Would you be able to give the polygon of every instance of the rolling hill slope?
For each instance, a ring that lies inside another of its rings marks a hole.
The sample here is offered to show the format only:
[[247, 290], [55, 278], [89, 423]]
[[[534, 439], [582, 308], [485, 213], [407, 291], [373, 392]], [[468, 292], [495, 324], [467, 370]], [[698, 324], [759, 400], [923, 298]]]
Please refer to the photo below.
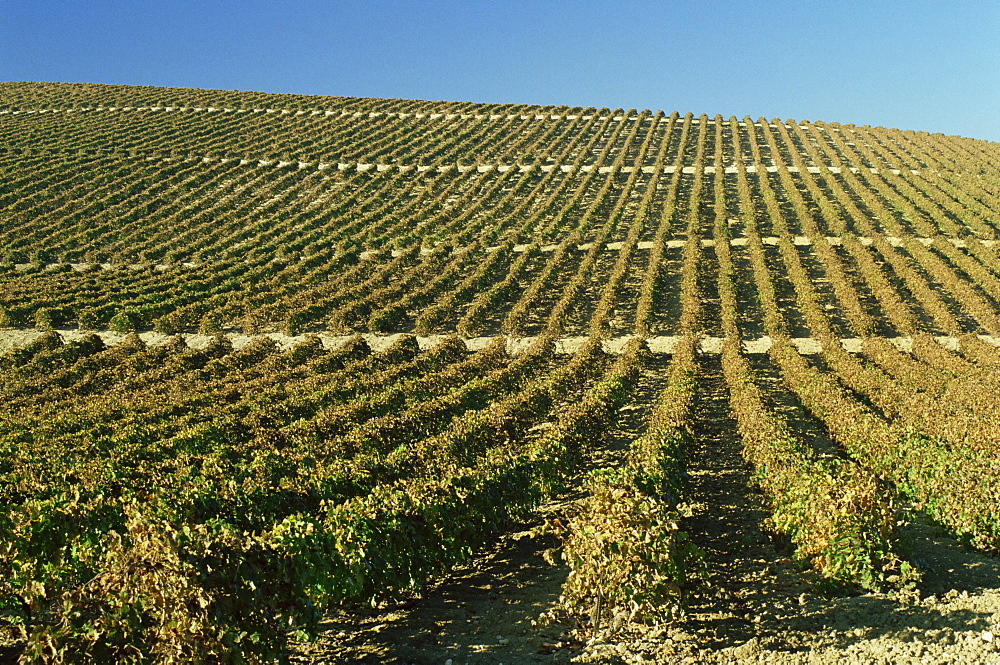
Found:
[[713, 491], [753, 493], [766, 516], [736, 519], [750, 533], [772, 531], [820, 589], [903, 594], [935, 586], [938, 572], [904, 542], [910, 524], [934, 522], [993, 566], [1000, 541], [1000, 400], [1000, 145], [970, 139], [820, 122], [740, 119], [604, 109], [346, 98], [74, 84], [2, 83], [0, 89], [0, 405], [0, 590], [8, 624], [27, 626], [15, 649], [45, 657], [157, 660], [270, 659], [286, 653], [291, 637], [315, 636], [329, 613], [419, 592], [572, 489], [583, 496], [562, 534], [569, 573], [562, 606], [593, 632], [627, 621], [674, 619], [704, 595], [699, 570], [718, 583], [738, 541], [725, 539], [699, 476], [742, 469], [743, 478]]

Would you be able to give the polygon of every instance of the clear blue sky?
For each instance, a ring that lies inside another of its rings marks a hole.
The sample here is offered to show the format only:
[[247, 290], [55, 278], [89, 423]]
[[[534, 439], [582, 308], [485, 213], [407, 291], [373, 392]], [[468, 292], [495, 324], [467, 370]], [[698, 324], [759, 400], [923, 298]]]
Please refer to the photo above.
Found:
[[0, 0], [0, 80], [116, 83], [337, 95], [616, 107], [743, 116], [793, 118], [916, 129], [1000, 141], [1000, 3], [996, 0], [881, 1], [837, 0], [680, 0], [599, 2], [584, 0], [326, 0]]

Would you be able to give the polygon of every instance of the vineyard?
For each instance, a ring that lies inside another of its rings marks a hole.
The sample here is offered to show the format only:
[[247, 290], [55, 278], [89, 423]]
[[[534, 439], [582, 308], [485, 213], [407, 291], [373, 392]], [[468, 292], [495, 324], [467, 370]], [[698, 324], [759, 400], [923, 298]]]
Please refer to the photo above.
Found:
[[[996, 565], [1000, 532], [1000, 144], [955, 137], [851, 125], [607, 109], [370, 99], [78, 84], [1, 83], [0, 108], [0, 624], [13, 638], [0, 656], [55, 662], [285, 661], [322, 633], [326, 620], [418, 596], [533, 519], [547, 502], [575, 493], [575, 506], [555, 527], [564, 574], [557, 609], [592, 635], [613, 625], [679, 621], [721, 571], [691, 516], [707, 419], [731, 418], [737, 460], [767, 513], [759, 522], [818, 594], [916, 594], [938, 571], [914, 553], [907, 524], [924, 519], [986, 565]], [[620, 436], [630, 413], [639, 426]]]

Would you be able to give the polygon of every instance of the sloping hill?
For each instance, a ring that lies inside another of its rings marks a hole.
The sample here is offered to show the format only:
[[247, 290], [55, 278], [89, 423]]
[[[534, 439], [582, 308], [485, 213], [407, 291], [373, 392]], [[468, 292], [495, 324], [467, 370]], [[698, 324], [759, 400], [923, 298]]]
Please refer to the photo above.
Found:
[[[331, 615], [349, 627], [370, 626], [359, 606], [417, 594], [570, 492], [575, 502], [556, 511], [571, 571], [550, 565], [545, 598], [589, 636], [644, 620], [674, 621], [706, 639], [705, 645], [632, 644], [661, 658], [771, 658], [783, 653], [780, 623], [745, 616], [775, 616], [761, 589], [788, 595], [865, 590], [893, 612], [929, 591], [972, 591], [975, 602], [909, 616], [950, 634], [977, 633], [960, 651], [973, 660], [996, 656], [983, 633], [997, 627], [995, 557], [1000, 541], [998, 438], [1000, 369], [1000, 145], [984, 141], [849, 125], [623, 110], [368, 99], [78, 84], [4, 83], [0, 85], [0, 413], [0, 590], [8, 626], [27, 626], [11, 651], [101, 660], [280, 656], [292, 635], [315, 635]], [[785, 640], [796, 649], [824, 648], [833, 659], [898, 642], [896, 633], [835, 625], [829, 642], [811, 642], [801, 614]], [[387, 657], [367, 629], [351, 640], [324, 637], [327, 656], [345, 659]], [[567, 655], [523, 624], [521, 646], [548, 660]], [[425, 648], [426, 657], [501, 656], [443, 640]], [[841, 611], [774, 599], [786, 614]], [[942, 575], [947, 565], [978, 573]], [[530, 551], [524, 567], [544, 566]], [[593, 646], [584, 657], [611, 657]]]

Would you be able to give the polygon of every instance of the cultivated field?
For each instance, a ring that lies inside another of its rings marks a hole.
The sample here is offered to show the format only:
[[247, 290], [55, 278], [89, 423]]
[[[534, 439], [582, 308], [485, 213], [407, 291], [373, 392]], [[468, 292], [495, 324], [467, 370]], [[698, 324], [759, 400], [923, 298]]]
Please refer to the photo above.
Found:
[[849, 125], [607, 109], [345, 98], [80, 84], [1, 83], [0, 99], [0, 660], [131, 662], [567, 662], [1000, 662], [1000, 145], [971, 139]]

